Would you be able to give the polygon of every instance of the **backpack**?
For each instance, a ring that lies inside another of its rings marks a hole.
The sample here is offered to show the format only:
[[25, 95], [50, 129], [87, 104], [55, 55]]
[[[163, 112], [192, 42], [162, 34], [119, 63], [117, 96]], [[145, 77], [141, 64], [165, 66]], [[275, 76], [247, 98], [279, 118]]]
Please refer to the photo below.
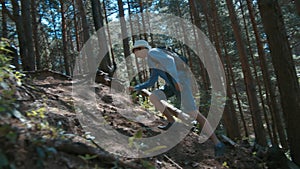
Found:
[[[187, 58], [172, 50], [164, 47], [157, 47], [160, 49], [165, 53], [168, 55], [173, 57], [175, 62], [177, 71], [179, 70], [184, 71], [186, 71], [186, 69], [188, 66], [188, 60]], [[168, 73], [166, 73], [166, 74], [168, 78], [171, 83], [170, 85], [172, 85], [174, 89], [175, 87], [174, 80], [170, 74]], [[170, 88], [166, 89], [169, 90], [170, 90]]]
[[168, 55], [173, 57], [176, 65], [176, 69], [178, 70], [185, 71], [188, 65], [188, 60], [187, 58], [172, 50], [171, 49], [158, 47], [160, 49], [165, 53]]

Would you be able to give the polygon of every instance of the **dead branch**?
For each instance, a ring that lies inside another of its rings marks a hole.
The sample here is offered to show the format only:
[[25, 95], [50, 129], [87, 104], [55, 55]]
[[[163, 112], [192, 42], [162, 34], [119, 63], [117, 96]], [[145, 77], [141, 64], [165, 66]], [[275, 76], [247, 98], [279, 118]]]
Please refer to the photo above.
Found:
[[125, 168], [139, 169], [141, 167], [136, 165], [135, 165], [123, 162], [124, 161], [121, 161], [117, 158], [97, 148], [92, 147], [82, 143], [77, 142], [63, 141], [58, 140], [54, 142], [54, 147], [59, 151], [61, 151], [69, 154], [82, 155], [87, 155], [85, 154], [93, 155], [97, 155], [97, 158], [102, 161], [113, 163], [119, 163], [117, 164]]
[[168, 160], [179, 169], [184, 169], [180, 166], [170, 158], [166, 155], [163, 156]]
[[226, 136], [225, 135], [221, 135], [221, 136], [224, 140], [230, 144], [235, 147], [238, 146], [240, 146], [232, 140]]
[[71, 77], [63, 74], [59, 72], [57, 72], [50, 70], [38, 70], [36, 71], [24, 71], [23, 73], [27, 75], [32, 78], [36, 78], [40, 80], [42, 80], [46, 79], [46, 78], [51, 76], [55, 79], [66, 80], [71, 80]]

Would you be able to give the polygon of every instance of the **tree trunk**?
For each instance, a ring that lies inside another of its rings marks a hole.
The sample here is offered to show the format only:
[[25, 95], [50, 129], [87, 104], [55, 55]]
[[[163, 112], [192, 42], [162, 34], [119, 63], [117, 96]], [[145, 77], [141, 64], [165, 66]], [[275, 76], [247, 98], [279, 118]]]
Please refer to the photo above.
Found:
[[[285, 132], [285, 129], [283, 124], [283, 120], [280, 118], [281, 116], [279, 112], [279, 107], [278, 109], [277, 102], [275, 93], [272, 89], [271, 79], [268, 71], [268, 67], [263, 47], [263, 45], [261, 41], [256, 21], [255, 20], [255, 15], [253, 9], [252, 2], [249, 0], [247, 0], [247, 4], [250, 17], [252, 24], [252, 26], [256, 40], [257, 47], [260, 64], [266, 91], [266, 94], [268, 105], [270, 109], [272, 116], [273, 123], [272, 126], [275, 125], [275, 127], [273, 127], [273, 131], [275, 129], [276, 130], [277, 129], [279, 136], [281, 144], [285, 150], [286, 149], [288, 148]], [[274, 131], [272, 132], [277, 132], [275, 131]]]
[[2, 10], [2, 32], [1, 37], [6, 38], [8, 37], [7, 26], [7, 16], [5, 12], [6, 8], [5, 3], [5, 1], [3, 1], [1, 2]]
[[107, 30], [109, 45], [111, 54], [113, 65], [115, 66], [115, 70], [117, 68], [116, 65], [114, 53], [112, 43], [111, 35], [110, 31], [108, 18], [106, 9], [105, 0], [103, 0], [103, 4], [104, 16], [105, 22], [107, 26], [106, 30]]
[[30, 0], [22, 0], [21, 3], [22, 8], [21, 10], [22, 14], [22, 18], [24, 30], [24, 36], [25, 34], [27, 49], [26, 47], [27, 53], [27, 58], [28, 62], [27, 69], [30, 71], [34, 71], [35, 69], [35, 55], [33, 41], [33, 35], [31, 15], [30, 8]]
[[98, 41], [100, 49], [99, 48], [100, 55], [102, 55], [103, 59], [101, 60], [100, 67], [101, 70], [108, 73], [112, 76], [111, 71], [113, 71], [109, 69], [111, 65], [111, 62], [109, 57], [109, 53], [105, 54], [100, 52], [103, 51], [108, 51], [107, 40], [105, 33], [105, 29], [101, 29], [104, 25], [103, 19], [104, 21], [101, 10], [101, 5], [99, 0], [91, 0], [92, 10], [93, 19], [96, 32], [97, 32]]
[[36, 61], [36, 66], [37, 70], [43, 69], [42, 68], [41, 64], [40, 49], [39, 39], [38, 30], [37, 13], [36, 9], [35, 11], [37, 5], [35, 4], [39, 2], [38, 1], [32, 0], [31, 1], [31, 7], [32, 11], [31, 9], [32, 21], [32, 27], [33, 33], [34, 45]]
[[102, 13], [100, 7], [101, 7], [100, 5], [100, 1], [98, 0], [91, 0], [92, 11], [93, 19], [96, 32], [97, 31], [101, 28], [103, 27], [103, 18]]
[[67, 27], [65, 13], [65, 5], [63, 0], [60, 0], [61, 9], [62, 25], [62, 40], [63, 50], [62, 50], [64, 61], [64, 67], [66, 75], [70, 76], [71, 75], [70, 71], [70, 67], [68, 53], [68, 49], [67, 32]]
[[[237, 90], [236, 83], [234, 75], [232, 68], [232, 65], [230, 57], [228, 53], [227, 49], [223, 32], [221, 32], [222, 40], [223, 48], [224, 46], [225, 60], [227, 65], [227, 69], [228, 81], [231, 79], [233, 89], [236, 97], [237, 105], [239, 110], [240, 116], [241, 119], [243, 124], [245, 135], [245, 137], [249, 138], [249, 134], [248, 130], [244, 116], [244, 112], [243, 112], [241, 103], [238, 91]], [[228, 82], [228, 88], [230, 86], [230, 82]]]
[[23, 22], [19, 12], [20, 10], [20, 8], [17, 0], [11, 0], [13, 7], [13, 15], [15, 19], [17, 33], [18, 35], [18, 39], [19, 43], [20, 53], [22, 64], [22, 68], [25, 72], [26, 71], [30, 70], [28, 65], [29, 59], [28, 61], [27, 57], [26, 40], [25, 39], [24, 30], [22, 22]]
[[247, 53], [245, 47], [244, 41], [242, 37], [240, 28], [234, 8], [232, 0], [226, 0], [228, 9], [229, 9], [229, 13], [235, 38], [237, 42], [237, 46], [244, 76], [245, 76], [244, 79], [247, 92], [248, 100], [252, 117], [255, 135], [256, 141], [256, 143], [262, 146], [266, 146], [267, 144], [264, 127], [263, 127], [260, 108], [259, 109], [259, 104], [257, 98], [255, 86], [254, 82], [248, 62], [247, 57]]
[[[73, 76], [74, 68], [74, 67], [76, 63], [76, 59], [74, 54], [73, 53], [75, 53], [75, 47], [73, 41], [74, 36], [72, 35], [72, 31], [74, 30], [68, 29], [67, 32], [67, 39], [68, 37], [67, 41], [69, 42], [68, 45], [68, 46], [72, 53], [70, 54], [68, 55], [69, 63], [69, 69], [72, 76]], [[72, 22], [70, 19], [69, 24], [72, 24]]]
[[[196, 12], [195, 6], [194, 5], [192, 1], [193, 0], [189, 0], [189, 6], [190, 16], [191, 22], [195, 25], [196, 25], [195, 18], [195, 16], [194, 16]], [[195, 57], [193, 53], [192, 55], [190, 55], [188, 59], [189, 63], [189, 66], [192, 72], [196, 71], [195, 70], [193, 66], [192, 60], [193, 58], [191, 57]], [[194, 26], [193, 29], [193, 35], [195, 38], [194, 42], [196, 45], [197, 46], [198, 46], [197, 41], [196, 34], [196, 30]]]
[[[73, 19], [74, 23], [75, 34], [76, 44], [76, 48], [79, 53], [81, 47], [80, 44], [79, 33], [78, 29], [78, 25], [77, 14], [76, 9], [75, 9], [74, 10], [74, 21]], [[74, 9], [76, 6], [75, 0], [72, 0], [72, 4], [74, 7]]]
[[299, 16], [300, 16], [300, 1], [298, 0], [294, 0], [295, 6], [296, 4], [296, 9]]
[[135, 42], [136, 37], [135, 37], [133, 28], [132, 19], [132, 14], [131, 5], [129, 1], [130, 0], [126, 0], [128, 8], [128, 13], [129, 17], [128, 15], [130, 25], [130, 29], [132, 37], [131, 37], [133, 42]]
[[124, 11], [123, 4], [122, 0], [118, 0], [118, 4], [120, 20], [121, 28], [123, 43], [124, 57], [125, 55], [127, 69], [129, 78], [133, 77], [132, 76], [132, 72], [131, 68], [132, 66], [131, 59], [126, 57], [130, 56], [131, 51], [130, 53], [129, 39], [128, 35], [127, 28], [126, 24]]
[[[195, 0], [190, 0], [189, 3], [191, 8], [195, 26], [198, 28], [196, 32], [195, 30], [195, 36], [196, 42], [195, 42], [197, 46], [198, 46], [202, 45], [198, 43], [199, 36], [200, 32], [198, 32], [201, 28], [201, 20], [198, 9], [198, 6], [200, 6], [199, 1]], [[203, 82], [204, 90], [208, 92], [206, 93], [204, 93], [204, 95], [201, 99], [202, 102], [204, 103], [208, 101], [210, 96], [207, 94], [210, 89], [209, 78], [206, 70], [202, 61], [200, 61], [200, 65], [199, 66], [201, 70], [201, 75]]]
[[142, 19], [143, 33], [144, 31], [143, 36], [144, 34], [144, 39], [147, 40], [148, 39], [146, 31], [146, 27], [144, 13], [143, 11], [144, 5], [143, 1], [139, 1], [140, 12]]
[[[134, 44], [136, 37], [135, 33], [133, 29], [132, 18], [131, 6], [129, 0], [127, 0], [129, 20], [130, 25], [131, 37]], [[140, 82], [144, 81], [144, 79], [141, 72], [142, 72], [141, 70], [141, 66], [138, 61], [138, 59], [135, 55], [134, 57], [137, 68], [138, 76], [138, 78]], [[137, 78], [134, 77], [133, 81], [134, 81], [136, 85], [137, 83]]]
[[[183, 43], [182, 50], [183, 48], [182, 53], [182, 55], [188, 58], [189, 58], [190, 54], [190, 50], [188, 49], [187, 44], [190, 44], [190, 39], [187, 38], [187, 32], [189, 32], [185, 29], [187, 28], [185, 27], [183, 22], [181, 21], [183, 20], [180, 20], [181, 24], [180, 22], [181, 27], [181, 31], [183, 35], [184, 45]], [[182, 12], [178, 3], [177, 9], [179, 17], [183, 18], [181, 17], [183, 17]]]
[[[80, 42], [79, 33], [78, 26], [78, 22], [76, 9], [76, 5], [75, 0], [72, 0], [72, 4], [74, 7], [74, 21], [73, 19], [74, 23], [75, 34], [76, 44], [76, 51], [79, 52], [80, 52], [81, 47]], [[77, 61], [77, 65], [78, 66], [74, 67], [73, 75], [75, 74], [79, 74], [83, 73], [82, 66], [83, 68], [82, 64], [83, 64], [80, 60], [78, 63]]]
[[[43, 56], [43, 61], [44, 59], [43, 66], [45, 69], [50, 69], [50, 65], [51, 61], [50, 63], [49, 53], [47, 50]], [[45, 45], [47, 45], [42, 48], [46, 49], [49, 49], [50, 47], [50, 45], [49, 38], [47, 38], [43, 37], [45, 41]], [[45, 32], [44, 28], [41, 26], [39, 28], [39, 32]]]
[[262, 107], [262, 111], [264, 115], [264, 118], [266, 123], [266, 127], [272, 144], [274, 144], [278, 145], [278, 139], [276, 131], [275, 122], [273, 124], [272, 122], [273, 132], [272, 134], [270, 122], [268, 116], [266, 107], [265, 100], [263, 96], [263, 89], [260, 80], [258, 76], [258, 71], [256, 66], [256, 62], [254, 57], [253, 50], [250, 40], [250, 35], [249, 30], [247, 25], [248, 25], [246, 20], [243, 2], [241, 0], [237, 1], [240, 3], [241, 14], [243, 19], [244, 30], [246, 35], [246, 44], [248, 47], [249, 54], [250, 56], [253, 69], [254, 76], [257, 84], [259, 97]]
[[[90, 33], [89, 34], [90, 29], [87, 21], [86, 14], [83, 1], [81, 0], [76, 0], [77, 7], [79, 11], [79, 15], [81, 19], [83, 32], [83, 43], [85, 46], [85, 51], [80, 52], [83, 56], [83, 60], [84, 58], [87, 62], [87, 67], [84, 68], [84, 70], [87, 70], [91, 81], [92, 82], [94, 78], [92, 77], [95, 75], [93, 75], [98, 68], [99, 58], [96, 57], [98, 56], [94, 56], [93, 50], [91, 47], [92, 44], [86, 44], [89, 43]], [[88, 55], [87, 56], [87, 51], [90, 54]], [[84, 60], [83, 62], [85, 62]]]
[[277, 78], [281, 101], [282, 107], [287, 125], [287, 129], [288, 139], [290, 147], [291, 156], [294, 162], [298, 165], [300, 165], [300, 134], [297, 130], [300, 126], [300, 116], [299, 112], [300, 108], [300, 92], [298, 79], [296, 74], [295, 65], [292, 56], [292, 54], [283, 21], [281, 10], [277, 1], [275, 0], [258, 0], [259, 8], [265, 32], [267, 36], [271, 53], [272, 58], [272, 62], [274, 66], [275, 72]]
[[[224, 121], [224, 125], [226, 129], [228, 136], [232, 139], [240, 139], [241, 137], [238, 120], [236, 114], [236, 112], [233, 105], [232, 94], [230, 83], [228, 79], [229, 74], [226, 75], [227, 87], [227, 94], [228, 100], [227, 98], [223, 117]], [[214, 27], [213, 31], [214, 35], [212, 36], [214, 40], [216, 49], [220, 58], [222, 55], [222, 50], [220, 44], [218, 33], [221, 33], [220, 29], [220, 24], [219, 17], [217, 11], [217, 7], [215, 1], [216, 0], [211, 0], [210, 3], [211, 3], [211, 7], [210, 11], [212, 11], [212, 18], [213, 22], [212, 26]]]
[[199, 0], [198, 3], [200, 2], [201, 4], [201, 6], [203, 10], [207, 25], [209, 39], [210, 39], [212, 43], [213, 41], [213, 36], [212, 38], [213, 34], [212, 32], [213, 30], [212, 23], [210, 14], [208, 13], [210, 12], [208, 8], [208, 5], [207, 0]]
[[82, 40], [84, 40], [83, 43], [87, 42], [89, 40], [90, 36], [89, 29], [90, 29], [86, 18], [86, 13], [84, 8], [84, 4], [82, 0], [76, 0], [77, 8], [78, 8], [80, 17], [82, 22], [83, 36], [84, 39]]

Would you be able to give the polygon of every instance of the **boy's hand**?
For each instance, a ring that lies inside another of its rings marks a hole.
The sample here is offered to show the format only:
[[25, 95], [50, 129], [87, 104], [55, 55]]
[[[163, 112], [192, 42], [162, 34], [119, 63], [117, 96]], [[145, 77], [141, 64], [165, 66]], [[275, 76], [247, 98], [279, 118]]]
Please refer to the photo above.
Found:
[[133, 91], [135, 91], [134, 87], [133, 86], [129, 86], [128, 89], [131, 94]]

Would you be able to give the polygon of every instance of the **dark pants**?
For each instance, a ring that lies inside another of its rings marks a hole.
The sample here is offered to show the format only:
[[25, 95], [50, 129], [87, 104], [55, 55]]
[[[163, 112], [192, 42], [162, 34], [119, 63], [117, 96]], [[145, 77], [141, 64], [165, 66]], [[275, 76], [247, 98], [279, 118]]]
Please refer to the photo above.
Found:
[[164, 85], [162, 89], [159, 89], [166, 95], [167, 99], [168, 99], [174, 96], [175, 96], [175, 98], [172, 103], [173, 103], [176, 108], [180, 108], [181, 104], [181, 96], [180, 92], [177, 92], [175, 88], [175, 87], [168, 85]]

